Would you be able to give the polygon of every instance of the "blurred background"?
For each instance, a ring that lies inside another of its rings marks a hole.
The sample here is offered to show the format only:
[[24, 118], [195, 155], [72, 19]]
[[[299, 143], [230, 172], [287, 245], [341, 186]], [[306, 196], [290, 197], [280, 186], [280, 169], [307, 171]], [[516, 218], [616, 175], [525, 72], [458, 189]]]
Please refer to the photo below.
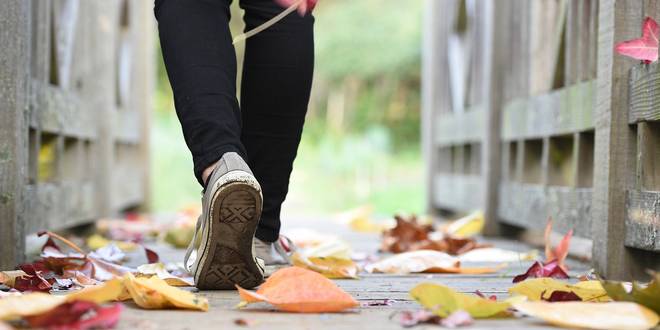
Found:
[[[396, 211], [423, 212], [425, 204], [422, 160], [420, 146], [420, 84], [423, 0], [407, 0], [403, 11], [401, 1], [365, 0], [320, 1], [315, 11], [316, 54], [315, 75], [311, 99], [303, 136], [294, 168], [288, 197], [283, 208], [283, 215], [319, 215], [339, 212], [364, 205], [372, 205], [376, 214], [389, 216]], [[156, 36], [157, 77], [151, 133], [151, 171], [156, 180], [152, 180], [152, 207], [155, 212], [175, 211], [199, 202], [201, 188], [193, 176], [191, 156], [185, 144], [173, 104], [172, 93], [162, 59], [160, 47]], [[242, 13], [235, 0], [232, 10], [232, 31], [235, 36], [243, 30]], [[237, 45], [237, 56], [240, 70], [243, 54], [243, 45]]]

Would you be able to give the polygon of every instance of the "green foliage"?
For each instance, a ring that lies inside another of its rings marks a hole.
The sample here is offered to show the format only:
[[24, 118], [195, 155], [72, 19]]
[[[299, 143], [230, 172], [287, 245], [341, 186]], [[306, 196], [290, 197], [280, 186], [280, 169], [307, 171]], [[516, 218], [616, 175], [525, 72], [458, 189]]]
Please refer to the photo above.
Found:
[[320, 7], [317, 12], [315, 31], [317, 58], [317, 71], [326, 78], [339, 79], [351, 75], [367, 78], [388, 75], [405, 76], [416, 73], [419, 69], [421, 50], [422, 0], [331, 0], [329, 1], [320, 1]]

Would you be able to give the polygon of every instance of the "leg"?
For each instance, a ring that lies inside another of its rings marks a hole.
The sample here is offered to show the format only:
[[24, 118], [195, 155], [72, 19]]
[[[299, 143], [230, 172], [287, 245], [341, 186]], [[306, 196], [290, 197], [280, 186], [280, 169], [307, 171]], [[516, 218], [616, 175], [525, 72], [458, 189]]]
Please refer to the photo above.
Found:
[[[314, 59], [313, 25], [314, 19], [310, 13], [303, 18], [294, 12], [270, 28], [247, 40], [244, 63], [241, 96], [241, 102], [243, 122], [242, 141], [247, 151], [248, 162], [263, 190], [264, 202], [261, 220], [256, 235], [261, 240], [271, 242], [277, 240], [279, 234], [281, 205], [287, 194], [290, 174], [300, 140], [311, 89]], [[272, 0], [241, 0], [241, 6], [245, 11], [246, 30], [252, 29], [284, 10]]]
[[194, 165], [194, 171], [198, 181], [202, 184], [202, 172], [217, 161], [225, 152], [236, 152], [245, 158], [245, 150], [240, 140], [241, 117], [236, 95], [236, 57], [228, 24], [230, 17], [229, 7], [232, 0], [156, 0], [155, 12], [158, 24], [163, 56], [174, 95], [176, 111], [182, 126], [185, 140], [192, 153]]

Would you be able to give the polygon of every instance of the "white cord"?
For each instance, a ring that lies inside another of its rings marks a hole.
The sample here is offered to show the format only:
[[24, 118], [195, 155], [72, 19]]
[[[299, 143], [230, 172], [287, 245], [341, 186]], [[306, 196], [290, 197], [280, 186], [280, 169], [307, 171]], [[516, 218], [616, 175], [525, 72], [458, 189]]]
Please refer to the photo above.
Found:
[[275, 24], [294, 11], [300, 6], [302, 2], [307, 0], [299, 0], [293, 4], [281, 13], [259, 26], [251, 30], [237, 36], [233, 40], [233, 44], [236, 44], [245, 40], [261, 32], [266, 29]]

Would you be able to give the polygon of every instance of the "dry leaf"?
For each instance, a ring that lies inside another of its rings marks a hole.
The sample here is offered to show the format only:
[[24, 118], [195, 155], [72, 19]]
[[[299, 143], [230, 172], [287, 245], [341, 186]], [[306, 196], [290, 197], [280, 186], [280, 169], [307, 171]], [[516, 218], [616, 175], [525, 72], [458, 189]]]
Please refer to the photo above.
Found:
[[545, 302], [522, 302], [513, 304], [514, 308], [527, 315], [539, 318], [553, 325], [570, 328], [611, 329], [636, 330], [648, 329], [654, 327], [659, 321], [658, 315], [654, 312], [645, 307], [635, 303], [625, 302], [615, 302], [599, 304], [587, 302], [557, 302], [553, 303]]
[[172, 286], [179, 286], [183, 287], [190, 286], [194, 286], [194, 281], [192, 277], [184, 278], [175, 276], [170, 273], [166, 270], [166, 266], [162, 263], [153, 263], [151, 264], [142, 265], [137, 268], [138, 273], [135, 275], [138, 277], [150, 277], [154, 275], [163, 280], [168, 284]]
[[484, 318], [506, 316], [510, 313], [506, 312], [511, 305], [507, 302], [501, 302], [456, 292], [450, 288], [439, 284], [427, 283], [423, 283], [418, 285], [410, 291], [411, 296], [420, 304], [440, 317], [446, 317], [455, 312], [461, 310], [468, 312], [473, 318]]
[[110, 240], [98, 234], [95, 234], [89, 237], [88, 236], [86, 243], [88, 248], [92, 250], [96, 250], [104, 247], [110, 245], [108, 244], [113, 244], [120, 248], [122, 251], [127, 252], [136, 250], [140, 246], [134, 242], [126, 241], [118, 241]]
[[122, 308], [122, 304], [114, 304], [109, 306], [103, 307], [92, 302], [84, 301], [75, 301], [62, 304], [42, 314], [24, 317], [30, 326], [30, 327], [35, 328], [84, 330], [89, 329], [107, 329], [112, 328], [118, 323]]
[[558, 245], [554, 249], [552, 246], [551, 238], [553, 222], [552, 218], [549, 218], [546, 226], [544, 235], [545, 241], [545, 252], [546, 258], [545, 265], [553, 261], [556, 261], [559, 267], [565, 272], [567, 269], [564, 263], [565, 260], [568, 255], [569, 245], [570, 247], [570, 241], [573, 234], [572, 228], [562, 239]]
[[6, 271], [0, 272], [0, 283], [12, 288], [15, 286], [15, 282], [16, 278], [27, 275], [24, 271], [20, 270], [14, 270], [12, 271]]
[[292, 257], [293, 265], [317, 272], [328, 278], [335, 279], [357, 279], [358, 267], [356, 263], [352, 260], [332, 257], [322, 258], [324, 257], [314, 257], [308, 258], [298, 253], [294, 253]]
[[538, 250], [532, 250], [524, 253], [508, 250], [497, 248], [479, 248], [467, 252], [459, 256], [458, 257], [461, 262], [493, 262], [500, 263], [509, 262], [528, 261], [535, 260], [538, 254]]
[[485, 223], [484, 214], [480, 211], [476, 211], [464, 217], [454, 221], [446, 227], [446, 233], [450, 235], [459, 238], [466, 238], [475, 236], [480, 234], [484, 227]]
[[525, 280], [529, 278], [547, 278], [545, 277], [554, 278], [567, 279], [569, 277], [562, 267], [560, 267], [556, 260], [552, 261], [544, 264], [538, 261], [534, 262], [527, 271], [523, 274], [518, 275], [513, 278], [513, 283], [517, 283]]
[[329, 257], [341, 259], [350, 259], [352, 252], [350, 246], [345, 241], [335, 238], [335, 239], [322, 242], [320, 244], [302, 249], [298, 249], [300, 253], [309, 258], [317, 257], [318, 258], [325, 258]]
[[255, 292], [249, 291], [237, 286], [242, 300], [240, 306], [258, 302], [268, 302], [280, 310], [288, 312], [313, 313], [338, 312], [358, 306], [358, 302], [354, 298], [337, 286], [334, 282], [315, 272], [298, 267], [288, 267], [277, 271]]
[[87, 301], [99, 304], [112, 301], [119, 301], [122, 296], [125, 296], [125, 288], [122, 279], [116, 278], [98, 285], [88, 287], [81, 290], [70, 293], [65, 296], [67, 301]]
[[365, 268], [368, 272], [403, 274], [412, 273], [420, 273], [436, 269], [451, 269], [460, 267], [460, 263], [458, 259], [443, 252], [428, 250], [420, 250], [418, 251], [408, 252], [394, 255], [372, 264], [367, 265]]
[[59, 305], [65, 301], [65, 297], [39, 292], [33, 292], [17, 296], [11, 296], [0, 299], [0, 320], [12, 320], [27, 316], [41, 314]]
[[[624, 285], [624, 283], [612, 281], [603, 281], [602, 284], [607, 293], [616, 301], [627, 301], [636, 302], [649, 308], [660, 314], [660, 273], [655, 273], [651, 282], [646, 285], [635, 283], [631, 285]], [[630, 289], [626, 288], [629, 286]]]
[[199, 310], [204, 311], [208, 311], [208, 302], [206, 298], [198, 296], [188, 291], [182, 290], [169, 285], [163, 280], [155, 276], [148, 278], [137, 278], [129, 273], [124, 276], [124, 284], [136, 304], [143, 308], [150, 309], [178, 308]]
[[571, 284], [550, 278], [540, 278], [536, 279], [529, 279], [515, 285], [509, 289], [509, 293], [526, 296], [531, 301], [538, 301], [550, 298], [553, 292], [558, 291], [569, 292], [573, 292], [584, 301], [591, 302], [607, 302], [612, 301], [599, 281], [583, 281], [575, 284]]

